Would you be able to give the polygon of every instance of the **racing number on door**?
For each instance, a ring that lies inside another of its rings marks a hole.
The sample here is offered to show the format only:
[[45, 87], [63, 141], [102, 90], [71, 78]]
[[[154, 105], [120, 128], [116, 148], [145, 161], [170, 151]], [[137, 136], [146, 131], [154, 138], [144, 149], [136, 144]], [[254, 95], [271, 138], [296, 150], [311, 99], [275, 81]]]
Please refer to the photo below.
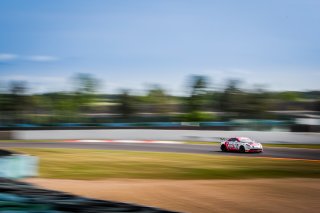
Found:
[[234, 150], [235, 148], [235, 142], [233, 138], [231, 138], [230, 140], [229, 138], [228, 145], [228, 149], [230, 150]]
[[239, 143], [240, 142], [236, 141], [234, 143], [234, 148], [237, 150], [239, 150]]

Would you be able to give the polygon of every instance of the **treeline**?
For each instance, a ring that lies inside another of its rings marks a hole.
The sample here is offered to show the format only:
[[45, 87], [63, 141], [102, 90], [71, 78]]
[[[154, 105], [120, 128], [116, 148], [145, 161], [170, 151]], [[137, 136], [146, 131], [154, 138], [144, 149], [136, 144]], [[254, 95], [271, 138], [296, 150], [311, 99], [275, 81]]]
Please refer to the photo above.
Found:
[[152, 85], [147, 88], [144, 95], [137, 95], [126, 89], [122, 90], [119, 94], [97, 94], [101, 82], [90, 74], [78, 74], [72, 78], [71, 83], [73, 87], [72, 91], [67, 91], [39, 94], [29, 94], [28, 89], [29, 85], [25, 82], [10, 82], [7, 86], [3, 86], [0, 95], [0, 125], [24, 124], [42, 124], [49, 125], [59, 123], [92, 123], [158, 121], [224, 121], [232, 119], [290, 119], [290, 116], [273, 113], [272, 111], [295, 110], [307, 110], [320, 111], [320, 91], [302, 92], [271, 92], [259, 87], [250, 90], [241, 88], [241, 82], [237, 80], [230, 80], [226, 83], [225, 87], [219, 90], [214, 89], [207, 76], [192, 76], [188, 78], [187, 91], [185, 96], [175, 96], [171, 94], [159, 85]]

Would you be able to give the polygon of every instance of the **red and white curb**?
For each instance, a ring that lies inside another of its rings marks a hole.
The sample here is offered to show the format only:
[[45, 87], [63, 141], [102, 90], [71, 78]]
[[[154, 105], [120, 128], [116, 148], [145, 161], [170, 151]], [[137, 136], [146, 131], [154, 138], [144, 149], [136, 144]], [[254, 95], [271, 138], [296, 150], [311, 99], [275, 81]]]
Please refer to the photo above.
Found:
[[168, 141], [150, 140], [91, 140], [87, 139], [83, 140], [83, 139], [81, 140], [65, 140], [62, 142], [77, 142], [94, 143], [141, 143], [158, 144], [182, 144], [185, 142], [173, 141]]

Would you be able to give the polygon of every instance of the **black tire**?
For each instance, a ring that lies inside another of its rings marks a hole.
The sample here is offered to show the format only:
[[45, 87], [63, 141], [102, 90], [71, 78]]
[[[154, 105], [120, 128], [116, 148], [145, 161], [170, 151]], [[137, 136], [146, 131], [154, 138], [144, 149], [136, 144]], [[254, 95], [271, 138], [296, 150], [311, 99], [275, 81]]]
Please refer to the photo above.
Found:
[[240, 146], [239, 151], [241, 153], [245, 153], [245, 149], [244, 146]]
[[221, 149], [222, 152], [226, 152], [227, 150], [225, 145], [221, 145], [220, 149]]

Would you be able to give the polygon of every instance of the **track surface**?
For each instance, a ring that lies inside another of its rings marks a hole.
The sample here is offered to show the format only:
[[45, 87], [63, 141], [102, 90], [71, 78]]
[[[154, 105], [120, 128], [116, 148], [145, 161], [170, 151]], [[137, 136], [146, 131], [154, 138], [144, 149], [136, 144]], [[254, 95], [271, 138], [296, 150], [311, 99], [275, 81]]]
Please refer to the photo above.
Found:
[[104, 143], [66, 142], [4, 142], [0, 144], [0, 148], [64, 148], [87, 149], [114, 150], [146, 151], [161, 152], [191, 153], [202, 154], [222, 155], [233, 156], [262, 157], [285, 158], [305, 159], [316, 160], [320, 160], [320, 150], [288, 148], [264, 148], [264, 153], [229, 153], [221, 152], [219, 146], [215, 145], [201, 145], [179, 144], [143, 144], [121, 143]]

